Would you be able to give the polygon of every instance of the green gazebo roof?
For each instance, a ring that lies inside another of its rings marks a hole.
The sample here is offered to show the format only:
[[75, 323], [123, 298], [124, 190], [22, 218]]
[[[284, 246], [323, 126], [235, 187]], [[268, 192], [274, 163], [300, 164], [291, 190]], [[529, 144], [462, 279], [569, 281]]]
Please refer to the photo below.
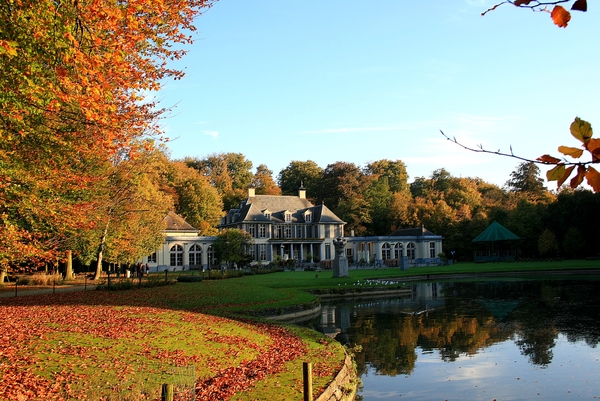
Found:
[[476, 242], [488, 242], [504, 240], [517, 240], [521, 238], [519, 237], [504, 227], [500, 224], [495, 221], [489, 226], [480, 234], [471, 241]]

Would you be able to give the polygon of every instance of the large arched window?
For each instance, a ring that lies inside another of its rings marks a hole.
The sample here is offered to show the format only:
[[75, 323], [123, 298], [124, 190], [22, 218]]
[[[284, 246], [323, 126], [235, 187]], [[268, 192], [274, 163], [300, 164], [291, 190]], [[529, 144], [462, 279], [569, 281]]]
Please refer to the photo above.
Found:
[[400, 259], [403, 255], [403, 244], [401, 243], [396, 243], [394, 246], [394, 258], [396, 259]]
[[183, 266], [183, 247], [180, 245], [175, 245], [171, 247], [170, 252], [170, 266]]
[[190, 266], [195, 265], [201, 265], [202, 263], [202, 249], [200, 245], [198, 244], [193, 244], [189, 251], [189, 262]]
[[416, 249], [415, 244], [411, 242], [410, 244], [409, 242], [406, 248], [406, 254], [407, 252], [408, 259], [413, 260], [416, 258]]
[[391, 247], [389, 243], [384, 243], [382, 246], [382, 259], [385, 260], [391, 259]]

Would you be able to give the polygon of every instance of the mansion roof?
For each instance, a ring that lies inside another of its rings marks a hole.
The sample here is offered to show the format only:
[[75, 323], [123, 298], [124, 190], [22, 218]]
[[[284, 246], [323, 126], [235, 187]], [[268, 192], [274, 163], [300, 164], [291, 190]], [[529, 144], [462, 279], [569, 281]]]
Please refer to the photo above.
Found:
[[165, 231], [168, 232], [191, 233], [197, 233], [200, 231], [195, 228], [185, 221], [185, 219], [173, 212], [169, 212], [163, 220], [165, 224]]
[[[225, 219], [227, 224], [255, 221], [258, 222], [295, 223], [345, 224], [345, 223], [323, 204], [315, 206], [307, 198], [296, 196], [257, 195], [249, 197], [242, 202], [239, 209], [231, 209]], [[286, 220], [285, 215], [287, 213], [291, 214], [291, 220]], [[307, 215], [310, 215], [310, 221], [307, 221]]]

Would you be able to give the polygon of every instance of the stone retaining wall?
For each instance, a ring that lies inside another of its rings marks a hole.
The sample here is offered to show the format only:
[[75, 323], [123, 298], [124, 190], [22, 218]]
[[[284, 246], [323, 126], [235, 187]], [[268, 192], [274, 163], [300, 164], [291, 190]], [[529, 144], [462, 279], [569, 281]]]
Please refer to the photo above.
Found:
[[313, 401], [351, 401], [355, 400], [358, 382], [356, 378], [356, 372], [350, 356], [347, 354], [343, 366], [336, 376], [320, 396], [319, 396]]

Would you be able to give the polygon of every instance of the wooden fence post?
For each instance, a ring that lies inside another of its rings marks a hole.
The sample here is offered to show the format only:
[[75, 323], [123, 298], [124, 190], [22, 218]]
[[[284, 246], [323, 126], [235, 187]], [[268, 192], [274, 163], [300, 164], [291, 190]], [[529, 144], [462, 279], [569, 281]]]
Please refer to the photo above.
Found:
[[162, 387], [162, 391], [161, 400], [164, 401], [173, 401], [174, 397], [174, 388], [173, 384], [163, 384]]
[[304, 401], [313, 401], [312, 392], [312, 363], [308, 362], [303, 362], [303, 372], [304, 394]]

